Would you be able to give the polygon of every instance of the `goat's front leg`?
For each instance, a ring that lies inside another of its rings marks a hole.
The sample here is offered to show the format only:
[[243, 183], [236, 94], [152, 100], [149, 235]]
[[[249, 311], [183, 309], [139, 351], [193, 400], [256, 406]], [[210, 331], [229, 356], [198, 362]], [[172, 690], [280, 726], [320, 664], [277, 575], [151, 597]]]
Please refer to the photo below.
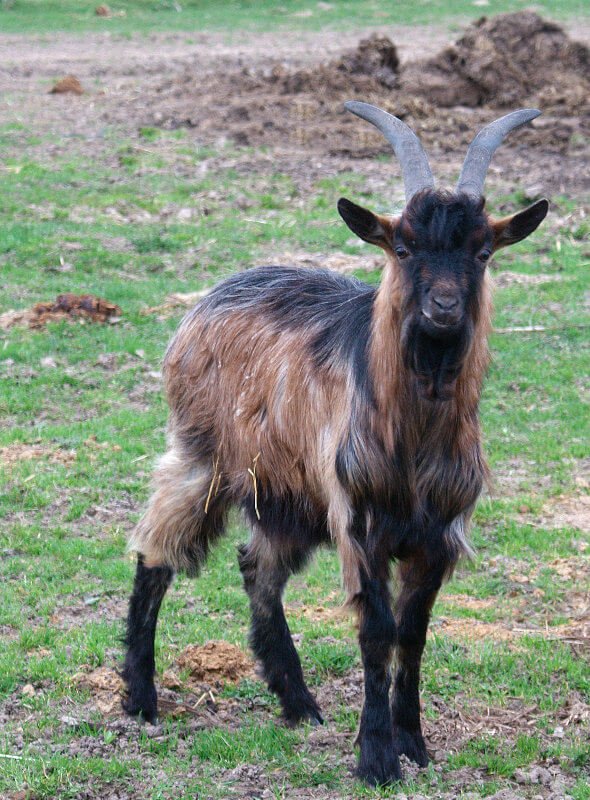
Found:
[[365, 686], [365, 698], [357, 741], [360, 747], [357, 775], [372, 785], [388, 784], [401, 779], [399, 760], [394, 744], [391, 712], [389, 704], [389, 691], [391, 683], [390, 668], [396, 636], [396, 629], [386, 581], [378, 578], [367, 578], [363, 580], [361, 592], [357, 599], [359, 615], [359, 640], [364, 668]]
[[393, 731], [397, 752], [405, 755], [421, 766], [426, 766], [429, 761], [421, 728], [419, 691], [420, 669], [421, 659], [425, 643], [430, 611], [442, 582], [444, 567], [442, 561], [435, 566], [429, 565], [417, 557], [400, 565], [401, 586], [395, 614], [397, 625], [397, 645], [395, 651], [395, 667], [392, 705]]

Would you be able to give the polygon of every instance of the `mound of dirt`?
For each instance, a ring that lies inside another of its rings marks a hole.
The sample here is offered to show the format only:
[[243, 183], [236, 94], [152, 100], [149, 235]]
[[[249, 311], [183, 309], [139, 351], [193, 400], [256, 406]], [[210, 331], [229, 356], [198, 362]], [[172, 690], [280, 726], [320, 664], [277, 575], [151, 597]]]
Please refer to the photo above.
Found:
[[470, 143], [474, 130], [498, 116], [497, 109], [537, 106], [547, 113], [531, 128], [513, 134], [505, 147], [516, 148], [524, 144], [544, 152], [565, 153], [584, 147], [584, 130], [590, 119], [590, 58], [588, 48], [571, 40], [563, 29], [530, 11], [482, 18], [468, 27], [454, 45], [441, 51], [436, 57], [400, 65], [395, 45], [387, 37], [375, 35], [360, 41], [358, 46], [337, 59], [305, 69], [293, 70], [283, 63], [257, 70], [254, 66], [196, 76], [191, 70], [154, 88], [145, 98], [146, 124], [172, 128], [181, 126], [196, 127], [205, 141], [227, 136], [239, 145], [297, 147], [307, 151], [368, 158], [390, 150], [376, 130], [356, 120], [341, 107], [345, 100], [358, 99], [378, 105], [408, 122], [427, 146], [453, 152]]
[[348, 92], [371, 91], [381, 87], [392, 88], [398, 84], [397, 72], [400, 64], [396, 47], [387, 36], [374, 35], [361, 40], [356, 48], [346, 52], [338, 59], [308, 70], [299, 70], [293, 73], [274, 69], [273, 76], [280, 85], [283, 94], [298, 94], [309, 91], [319, 91], [326, 95], [341, 94], [344, 85]]
[[117, 305], [89, 294], [79, 295], [72, 293], [58, 295], [55, 301], [36, 303], [32, 308], [14, 311], [8, 311], [0, 315], [0, 329], [5, 330], [15, 325], [25, 325], [31, 328], [41, 327], [51, 321], [67, 318], [77, 318], [81, 320], [104, 323], [107, 321], [114, 322], [120, 318], [121, 310]]
[[189, 645], [180, 655], [177, 660], [178, 668], [182, 671], [188, 670], [189, 680], [200, 682], [212, 683], [216, 681], [225, 681], [236, 682], [253, 674], [253, 664], [247, 655], [238, 647], [224, 641], [211, 641], [201, 646]]
[[431, 102], [444, 107], [461, 105], [471, 107], [484, 105], [511, 108], [538, 92], [549, 90], [549, 94], [574, 91], [582, 99], [587, 95], [590, 78], [590, 52], [584, 45], [572, 41], [562, 28], [531, 11], [498, 15], [490, 19], [483, 17], [468, 27], [455, 44], [441, 51], [435, 58], [408, 66], [404, 76], [403, 86], [421, 94]]
[[49, 91], [49, 93], [63, 94], [64, 93], [73, 93], [81, 96], [84, 92], [83, 88], [77, 76], [69, 75], [58, 81], [54, 85]]

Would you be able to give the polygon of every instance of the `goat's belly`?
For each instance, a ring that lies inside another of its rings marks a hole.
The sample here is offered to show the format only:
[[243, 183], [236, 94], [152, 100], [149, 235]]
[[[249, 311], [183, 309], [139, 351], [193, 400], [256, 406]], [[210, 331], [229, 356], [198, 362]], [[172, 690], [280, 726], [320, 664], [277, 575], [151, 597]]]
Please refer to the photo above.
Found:
[[240, 499], [240, 504], [251, 523], [259, 528], [278, 545], [289, 549], [298, 548], [306, 549], [330, 540], [327, 522], [327, 510], [314, 502], [303, 493], [257, 488], [250, 491]]

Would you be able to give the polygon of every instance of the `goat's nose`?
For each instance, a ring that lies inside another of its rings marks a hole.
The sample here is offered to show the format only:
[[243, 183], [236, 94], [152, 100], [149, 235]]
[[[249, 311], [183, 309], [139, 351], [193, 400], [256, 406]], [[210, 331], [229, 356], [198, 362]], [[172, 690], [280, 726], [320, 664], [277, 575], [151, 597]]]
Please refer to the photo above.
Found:
[[447, 313], [452, 312], [456, 308], [458, 304], [458, 300], [456, 296], [448, 294], [439, 294], [432, 297], [434, 303], [442, 312]]

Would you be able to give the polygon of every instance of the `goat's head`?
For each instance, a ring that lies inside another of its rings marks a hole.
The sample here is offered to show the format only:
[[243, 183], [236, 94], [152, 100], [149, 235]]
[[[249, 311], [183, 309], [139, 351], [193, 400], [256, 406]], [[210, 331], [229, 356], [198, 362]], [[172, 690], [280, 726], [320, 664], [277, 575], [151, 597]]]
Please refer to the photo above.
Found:
[[484, 210], [483, 184], [492, 155], [508, 132], [527, 123], [541, 112], [524, 110], [511, 113], [485, 127], [474, 140], [468, 152], [455, 192], [437, 192], [426, 155], [417, 137], [402, 121], [379, 109], [363, 103], [346, 103], [346, 108], [377, 126], [393, 146], [401, 165], [406, 194], [406, 206], [400, 217], [379, 216], [343, 198], [338, 202], [338, 210], [349, 228], [362, 239], [381, 247], [386, 251], [391, 267], [399, 275], [401, 326], [401, 343], [406, 364], [416, 376], [421, 393], [428, 399], [446, 399], [451, 396], [477, 323], [486, 264], [497, 249], [522, 240], [536, 229], [547, 213], [549, 203], [543, 199], [513, 216], [502, 219], [494, 219]]

